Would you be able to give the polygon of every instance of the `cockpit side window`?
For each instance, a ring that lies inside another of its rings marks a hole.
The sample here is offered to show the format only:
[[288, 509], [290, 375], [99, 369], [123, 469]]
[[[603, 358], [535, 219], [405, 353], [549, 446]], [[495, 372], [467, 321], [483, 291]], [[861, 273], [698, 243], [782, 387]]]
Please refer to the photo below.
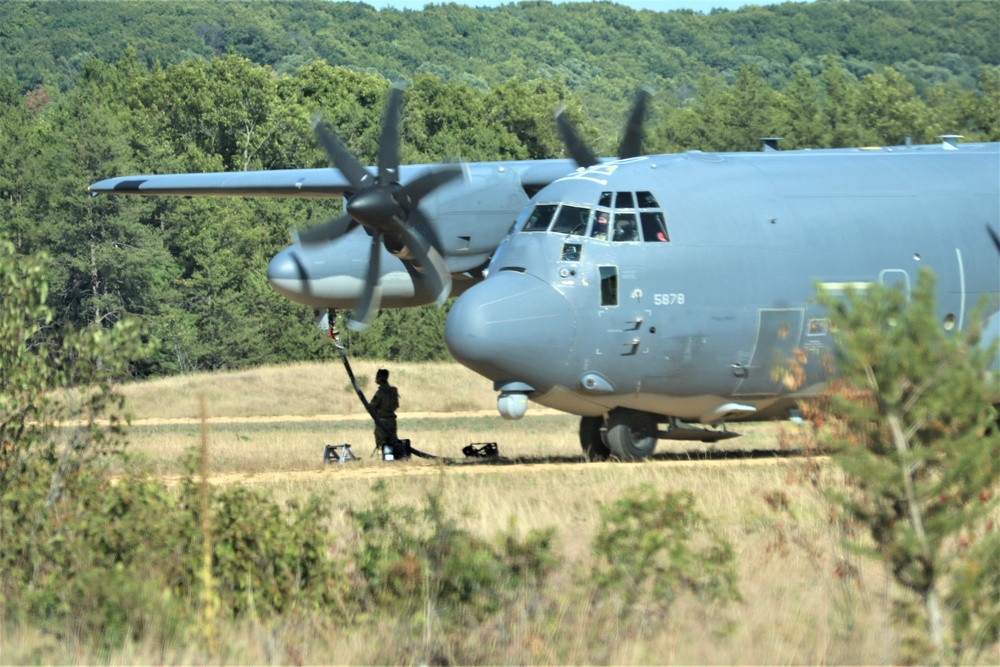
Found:
[[638, 227], [635, 213], [625, 213], [619, 212], [615, 214], [615, 223], [613, 240], [616, 242], [636, 242], [640, 240]]
[[524, 225], [522, 231], [529, 232], [546, 231], [558, 207], [558, 204], [538, 204], [531, 213]]
[[665, 222], [663, 213], [656, 211], [645, 211], [640, 214], [642, 226], [643, 236], [647, 242], [666, 242], [670, 240], [667, 234]]
[[601, 207], [610, 208], [614, 205], [612, 199], [614, 193], [605, 191], [601, 193], [598, 205]]
[[586, 207], [567, 205], [563, 205], [559, 212], [553, 225], [550, 231], [557, 233], [573, 235], [580, 235], [585, 234], [589, 220], [591, 209]]

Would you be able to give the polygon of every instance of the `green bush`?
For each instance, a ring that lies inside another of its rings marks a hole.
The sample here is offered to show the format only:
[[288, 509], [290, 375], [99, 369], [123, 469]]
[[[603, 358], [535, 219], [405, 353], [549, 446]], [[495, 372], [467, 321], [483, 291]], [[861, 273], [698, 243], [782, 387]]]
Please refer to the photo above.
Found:
[[681, 591], [688, 591], [702, 601], [727, 603], [740, 600], [733, 549], [727, 541], [714, 534], [706, 519], [695, 509], [695, 497], [690, 492], [667, 492], [660, 497], [651, 486], [645, 485], [625, 493], [621, 498], [600, 507], [601, 521], [593, 543], [594, 557], [593, 578], [599, 598], [615, 597], [619, 602], [623, 614], [628, 614], [640, 603], [652, 605], [666, 616]]
[[440, 489], [429, 492], [422, 508], [394, 505], [389, 502], [385, 483], [379, 482], [372, 487], [377, 497], [369, 507], [351, 510], [351, 517], [358, 531], [355, 556], [363, 587], [361, 600], [380, 608], [404, 609], [419, 616], [429, 600], [437, 615], [449, 621], [478, 620], [499, 610], [526, 587], [541, 585], [554, 562], [551, 550], [555, 530], [532, 531], [522, 540], [513, 528], [499, 536], [495, 544], [474, 536], [459, 526], [457, 520], [446, 512]]

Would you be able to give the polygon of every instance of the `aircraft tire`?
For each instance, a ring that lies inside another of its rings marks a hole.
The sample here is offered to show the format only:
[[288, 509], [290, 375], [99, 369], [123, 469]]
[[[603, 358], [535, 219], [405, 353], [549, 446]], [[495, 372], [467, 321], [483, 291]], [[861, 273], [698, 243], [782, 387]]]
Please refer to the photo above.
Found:
[[611, 451], [607, 442], [607, 436], [604, 428], [604, 418], [600, 416], [596, 417], [586, 417], [581, 417], [579, 435], [585, 461], [593, 462], [606, 461], [611, 457]]
[[609, 413], [607, 435], [608, 445], [613, 455], [624, 461], [636, 461], [644, 459], [653, 453], [657, 440], [655, 436], [657, 425], [655, 419], [647, 413], [624, 408], [616, 408]]

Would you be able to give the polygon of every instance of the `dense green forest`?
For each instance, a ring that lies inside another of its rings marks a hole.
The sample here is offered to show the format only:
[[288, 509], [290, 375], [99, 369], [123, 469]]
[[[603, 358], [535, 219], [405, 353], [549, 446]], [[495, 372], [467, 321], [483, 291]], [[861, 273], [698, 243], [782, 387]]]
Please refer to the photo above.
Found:
[[[630, 96], [639, 83], [656, 88], [646, 147], [651, 153], [684, 150], [755, 150], [760, 136], [784, 136], [787, 148], [929, 142], [942, 133], [958, 133], [970, 140], [1000, 140], [1000, 13], [997, 2], [819, 2], [711, 12], [639, 12], [608, 2], [561, 4], [530, 0], [489, 9], [433, 4], [421, 11], [374, 10], [363, 3], [0, 2], [0, 234], [24, 256], [45, 249], [51, 259], [49, 302], [69, 325], [112, 325], [130, 316], [139, 318], [157, 350], [134, 369], [139, 376], [320, 358], [333, 352], [311, 326], [311, 311], [282, 299], [265, 282], [265, 264], [289, 239], [288, 229], [329, 218], [339, 201], [86, 197], [87, 184], [113, 175], [327, 166], [308, 129], [315, 113], [340, 130], [352, 151], [373, 163], [382, 102], [392, 80], [407, 82], [402, 158], [407, 162], [558, 157], [562, 155], [551, 112], [562, 104], [600, 153], [609, 155]], [[387, 311], [351, 342], [355, 354], [398, 359], [443, 358], [443, 309]]]
[[980, 66], [1000, 64], [1000, 11], [995, 1], [825, 1], [746, 7], [736, 11], [638, 11], [610, 2], [556, 4], [532, 0], [479, 9], [447, 3], [429, 3], [422, 11], [386, 9], [377, 11], [362, 3], [301, 1], [279, 3], [133, 2], [0, 2], [0, 76], [14, 77], [26, 92], [39, 86], [62, 91], [74, 86], [88, 58], [116, 62], [128, 46], [135, 50], [138, 63], [148, 68], [234, 53], [286, 75], [317, 60], [386, 78], [409, 80], [419, 73], [484, 90], [508, 80], [561, 79], [572, 92], [587, 93], [588, 117], [616, 124], [637, 84], [648, 84], [682, 103], [693, 93], [698, 78], [711, 71], [731, 84], [741, 65], [755, 64], [769, 87], [782, 88], [792, 83], [796, 67], [818, 76], [824, 55], [834, 54], [856, 80], [891, 65], [923, 94], [934, 84], [952, 83], [966, 89], [973, 87]]

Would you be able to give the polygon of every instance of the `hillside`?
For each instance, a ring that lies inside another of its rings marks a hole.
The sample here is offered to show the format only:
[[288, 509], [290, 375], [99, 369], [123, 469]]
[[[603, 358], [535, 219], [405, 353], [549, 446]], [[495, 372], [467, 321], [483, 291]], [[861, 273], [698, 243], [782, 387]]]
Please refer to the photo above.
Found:
[[887, 65], [904, 74], [922, 93], [932, 84], [949, 83], [971, 89], [980, 66], [1000, 64], [1000, 15], [994, 2], [973, 0], [959, 2], [843, 1], [796, 2], [703, 14], [691, 11], [637, 11], [609, 2], [553, 4], [542, 0], [529, 0], [486, 9], [431, 2], [422, 11], [387, 9], [377, 11], [364, 3], [299, 0], [292, 2], [94, 2], [0, 3], [0, 76], [14, 77], [25, 91], [41, 86], [63, 90], [73, 86], [88, 57], [113, 63], [130, 47], [145, 68], [234, 53], [288, 75], [316, 59], [390, 79], [411, 80], [418, 72], [483, 89], [511, 79], [561, 78], [572, 92], [588, 94], [587, 113], [609, 127], [615, 126], [633, 89], [643, 83], [682, 98], [697, 77], [712, 71], [732, 81], [740, 65], [755, 64], [771, 88], [791, 83], [796, 66], [818, 75], [823, 55], [835, 54], [857, 80]]

